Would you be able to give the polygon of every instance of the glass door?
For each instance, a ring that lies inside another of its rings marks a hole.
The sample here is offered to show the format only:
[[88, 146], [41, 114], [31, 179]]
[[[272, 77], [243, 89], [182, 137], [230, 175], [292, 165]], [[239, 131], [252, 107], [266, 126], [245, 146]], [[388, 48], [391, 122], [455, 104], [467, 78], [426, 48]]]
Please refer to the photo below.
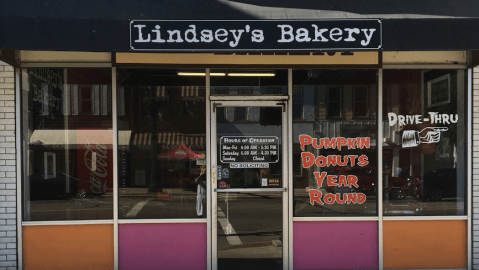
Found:
[[286, 101], [213, 101], [212, 106], [212, 153], [216, 153], [212, 158], [212, 201], [213, 269], [288, 269], [288, 225], [287, 174], [286, 119]]

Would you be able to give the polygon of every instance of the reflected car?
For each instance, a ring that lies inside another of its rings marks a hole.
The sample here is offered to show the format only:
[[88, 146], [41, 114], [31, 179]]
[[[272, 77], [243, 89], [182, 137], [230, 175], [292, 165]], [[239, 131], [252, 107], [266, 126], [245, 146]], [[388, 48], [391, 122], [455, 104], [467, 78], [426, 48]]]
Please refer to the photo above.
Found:
[[[376, 195], [377, 176], [377, 170], [373, 167], [359, 167], [355, 168], [336, 168], [333, 170], [335, 175], [355, 175], [358, 179], [358, 187], [328, 187], [325, 189], [329, 192], [337, 193], [356, 192], [361, 192], [367, 195]], [[383, 175], [383, 190], [388, 194], [390, 199], [402, 200], [409, 196], [419, 198], [421, 181], [419, 177], [412, 176], [406, 177], [392, 177], [387, 174]]]

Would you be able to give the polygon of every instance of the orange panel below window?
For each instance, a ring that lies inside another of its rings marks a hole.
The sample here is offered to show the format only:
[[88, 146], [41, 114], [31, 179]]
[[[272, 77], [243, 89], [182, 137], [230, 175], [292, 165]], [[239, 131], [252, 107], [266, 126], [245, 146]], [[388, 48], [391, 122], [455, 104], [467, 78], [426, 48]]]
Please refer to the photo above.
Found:
[[383, 227], [383, 236], [384, 242], [383, 247], [384, 253], [384, 269], [431, 268], [465, 268], [467, 261], [467, 221], [463, 220], [454, 220], [442, 221], [433, 220], [429, 221], [385, 221]]
[[113, 237], [113, 225], [48, 225], [44, 226], [23, 226], [23, 265], [25, 270], [34, 269], [113, 269], [114, 256]]

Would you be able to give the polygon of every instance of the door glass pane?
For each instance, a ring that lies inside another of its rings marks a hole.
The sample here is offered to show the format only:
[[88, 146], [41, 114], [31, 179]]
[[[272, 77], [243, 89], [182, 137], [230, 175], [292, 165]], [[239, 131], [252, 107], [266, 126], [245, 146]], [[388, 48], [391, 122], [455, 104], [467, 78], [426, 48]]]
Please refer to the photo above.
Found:
[[[224, 191], [217, 194], [217, 249], [219, 269], [282, 269], [282, 233], [283, 229], [282, 214], [282, 193], [270, 189], [283, 187], [282, 178], [282, 107], [244, 107], [223, 107], [228, 121], [223, 121], [217, 113], [217, 143], [218, 189]], [[246, 117], [241, 120], [236, 120], [234, 114], [239, 108], [246, 112]], [[250, 189], [249, 193], [234, 193], [226, 190], [235, 188]]]
[[[217, 140], [218, 182], [218, 188], [222, 189], [229, 188], [277, 188], [282, 187], [282, 182], [281, 143], [282, 139], [281, 132], [282, 107], [222, 107], [226, 113], [226, 118], [231, 118], [231, 121], [222, 121], [223, 114], [217, 114]], [[241, 120], [237, 119], [234, 114], [243, 111], [247, 115]]]
[[217, 199], [218, 202], [217, 213], [218, 218], [217, 223], [218, 263], [219, 269], [282, 269], [282, 192], [231, 193], [227, 193], [219, 193]]

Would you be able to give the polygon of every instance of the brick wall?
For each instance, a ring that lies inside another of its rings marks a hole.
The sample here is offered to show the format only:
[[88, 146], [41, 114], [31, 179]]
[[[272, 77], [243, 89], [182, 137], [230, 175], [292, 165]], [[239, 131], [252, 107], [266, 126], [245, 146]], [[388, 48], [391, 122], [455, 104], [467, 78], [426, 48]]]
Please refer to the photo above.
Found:
[[473, 257], [473, 269], [479, 269], [479, 67], [473, 68], [473, 118], [473, 151], [472, 149], [473, 160], [472, 183], [473, 181], [472, 194], [473, 206], [472, 210], [473, 228]]
[[16, 150], [15, 145], [15, 105], [14, 70], [12, 66], [0, 61], [0, 270], [7, 269], [17, 269], [17, 246], [16, 213], [17, 209], [16, 204], [16, 158], [15, 154]]

